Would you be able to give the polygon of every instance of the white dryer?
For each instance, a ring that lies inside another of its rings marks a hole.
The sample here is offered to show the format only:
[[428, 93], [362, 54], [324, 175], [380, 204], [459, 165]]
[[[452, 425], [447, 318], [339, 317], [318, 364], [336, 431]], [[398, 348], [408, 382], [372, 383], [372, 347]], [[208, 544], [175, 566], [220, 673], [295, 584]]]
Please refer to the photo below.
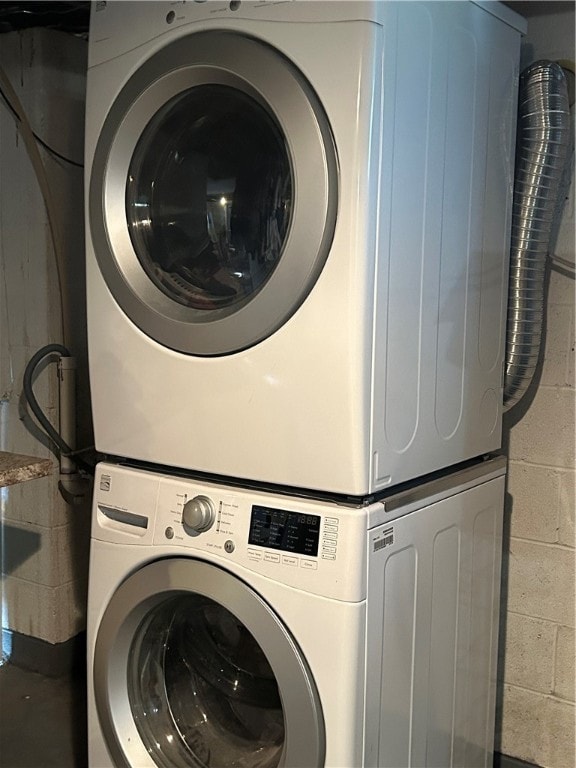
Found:
[[105, 454], [256, 481], [356, 495], [367, 494], [498, 448], [501, 438], [502, 364], [505, 323], [520, 19], [497, 2], [214, 2], [205, 3], [117, 2], [92, 4], [86, 123], [88, 336], [96, 448]]
[[492, 763], [505, 459], [497, 458], [360, 508], [319, 500], [216, 485], [189, 478], [156, 474], [105, 463], [97, 468], [93, 513], [88, 610], [88, 711], [90, 768], [356, 768], [409, 768], [413, 766], [486, 766]]

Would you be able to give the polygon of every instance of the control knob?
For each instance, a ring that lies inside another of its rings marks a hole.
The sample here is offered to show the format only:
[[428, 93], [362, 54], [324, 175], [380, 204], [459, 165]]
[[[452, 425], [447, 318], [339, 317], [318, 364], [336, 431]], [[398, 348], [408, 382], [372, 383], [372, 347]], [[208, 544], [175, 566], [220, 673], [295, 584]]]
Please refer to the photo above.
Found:
[[214, 522], [215, 516], [214, 504], [208, 496], [199, 495], [186, 502], [183, 507], [182, 520], [185, 530], [190, 533], [201, 533], [210, 529]]

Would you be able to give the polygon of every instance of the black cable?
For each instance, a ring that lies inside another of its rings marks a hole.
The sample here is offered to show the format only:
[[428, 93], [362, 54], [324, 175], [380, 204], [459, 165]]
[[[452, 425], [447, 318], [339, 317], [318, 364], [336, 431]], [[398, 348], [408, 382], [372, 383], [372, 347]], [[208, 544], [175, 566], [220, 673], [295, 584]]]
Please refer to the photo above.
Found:
[[[31, 132], [37, 142], [47, 151], [61, 160], [75, 167], [84, 168], [84, 165], [73, 160], [61, 154], [56, 150], [51, 147], [39, 136], [35, 132], [31, 130]], [[21, 119], [5, 93], [0, 86], [0, 95], [16, 120], [20, 123]]]
[[72, 356], [67, 348], [59, 344], [49, 344], [40, 349], [32, 356], [25, 369], [23, 379], [23, 394], [28, 404], [42, 428], [58, 449], [60, 455], [72, 458], [77, 465], [92, 475], [95, 468], [76, 455], [80, 452], [74, 452], [52, 425], [42, 410], [34, 394], [32, 385], [33, 375], [40, 362], [45, 358], [51, 355], [56, 354], [63, 358]]
[[49, 421], [42, 410], [34, 394], [32, 386], [32, 378], [36, 368], [41, 361], [46, 357], [52, 354], [57, 354], [61, 357], [70, 357], [71, 355], [68, 349], [59, 344], [49, 344], [36, 352], [29, 361], [25, 369], [23, 379], [23, 390], [26, 400], [41, 426], [52, 441], [58, 448], [61, 454], [65, 456], [70, 456], [72, 450], [65, 442]]

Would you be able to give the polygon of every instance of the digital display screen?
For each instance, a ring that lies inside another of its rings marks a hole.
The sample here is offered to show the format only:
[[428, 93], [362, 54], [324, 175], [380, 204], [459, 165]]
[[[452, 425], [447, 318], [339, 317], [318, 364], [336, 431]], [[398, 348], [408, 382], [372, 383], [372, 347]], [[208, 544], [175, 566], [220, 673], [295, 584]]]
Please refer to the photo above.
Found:
[[254, 505], [252, 509], [249, 536], [249, 544], [280, 550], [296, 554], [311, 556], [317, 556], [319, 543], [320, 521], [320, 516], [311, 515], [261, 506]]

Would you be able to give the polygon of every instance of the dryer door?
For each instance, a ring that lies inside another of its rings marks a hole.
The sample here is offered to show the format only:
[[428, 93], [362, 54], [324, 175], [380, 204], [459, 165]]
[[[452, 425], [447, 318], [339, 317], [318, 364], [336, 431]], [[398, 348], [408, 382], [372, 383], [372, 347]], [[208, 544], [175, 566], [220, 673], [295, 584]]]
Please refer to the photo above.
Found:
[[311, 290], [322, 269], [332, 241], [337, 209], [337, 165], [333, 139], [324, 110], [306, 79], [287, 59], [268, 45], [240, 34], [213, 31], [195, 34], [172, 43], [153, 56], [130, 78], [111, 108], [102, 129], [92, 166], [89, 196], [90, 229], [94, 250], [104, 279], [119, 305], [138, 327], [161, 344], [191, 355], [223, 355], [247, 348], [266, 338], [290, 318]]
[[324, 765], [325, 743], [323, 719], [315, 685], [305, 660], [289, 631], [265, 602], [245, 584], [227, 572], [206, 563], [188, 559], [168, 559], [152, 563], [129, 577], [117, 590], [104, 613], [97, 635], [93, 675], [96, 701], [102, 731], [115, 765], [127, 768], [153, 766], [168, 768], [274, 768], [281, 767], [319, 768]]

